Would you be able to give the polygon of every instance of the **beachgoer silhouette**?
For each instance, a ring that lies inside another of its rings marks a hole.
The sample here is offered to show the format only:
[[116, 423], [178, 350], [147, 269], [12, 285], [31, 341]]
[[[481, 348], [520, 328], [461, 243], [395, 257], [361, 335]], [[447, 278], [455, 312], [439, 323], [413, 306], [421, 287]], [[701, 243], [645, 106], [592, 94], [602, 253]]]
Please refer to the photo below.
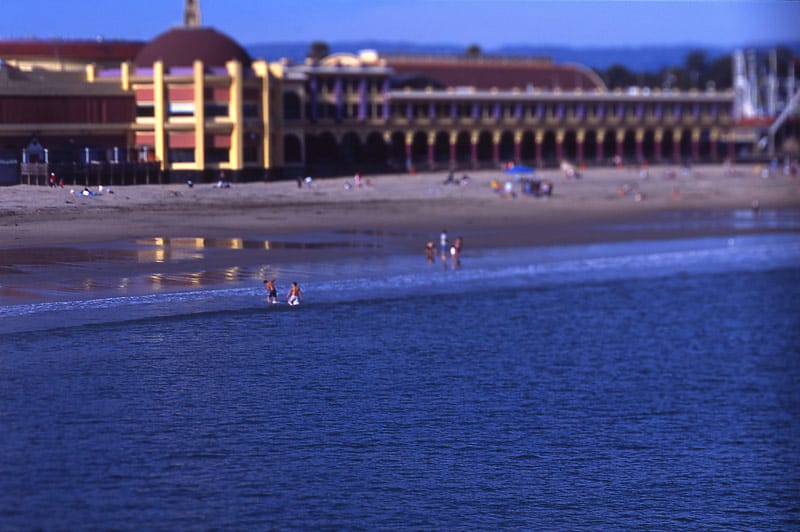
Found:
[[302, 299], [302, 293], [299, 287], [297, 282], [293, 282], [291, 287], [287, 295], [287, 302], [291, 305], [298, 305]]
[[278, 302], [276, 286], [275, 285], [275, 279], [271, 279], [269, 280], [264, 280], [265, 289], [267, 290], [267, 302], [270, 303], [275, 304]]
[[432, 263], [434, 260], [435, 253], [433, 241], [429, 241], [426, 243], [425, 250], [426, 258], [429, 263]]

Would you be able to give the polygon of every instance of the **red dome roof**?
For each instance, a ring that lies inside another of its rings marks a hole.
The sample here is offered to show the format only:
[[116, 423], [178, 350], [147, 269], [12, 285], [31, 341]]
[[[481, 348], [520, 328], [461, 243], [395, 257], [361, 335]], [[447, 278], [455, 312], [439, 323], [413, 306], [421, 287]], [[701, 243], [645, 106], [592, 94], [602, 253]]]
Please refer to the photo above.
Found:
[[202, 60], [206, 66], [218, 67], [224, 66], [227, 61], [238, 60], [246, 67], [250, 67], [251, 59], [248, 53], [237, 43], [229, 37], [211, 28], [201, 27], [178, 27], [161, 34], [147, 44], [138, 54], [135, 61], [136, 65], [142, 67], [151, 66], [154, 62], [159, 60], [163, 61], [165, 68], [191, 66], [195, 60]]

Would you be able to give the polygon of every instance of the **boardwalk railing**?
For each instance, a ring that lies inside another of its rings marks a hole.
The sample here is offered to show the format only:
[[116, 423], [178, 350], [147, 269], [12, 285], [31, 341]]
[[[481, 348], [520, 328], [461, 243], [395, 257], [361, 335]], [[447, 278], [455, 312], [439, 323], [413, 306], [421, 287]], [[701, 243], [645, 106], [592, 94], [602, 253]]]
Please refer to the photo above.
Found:
[[165, 177], [158, 162], [93, 162], [88, 164], [84, 163], [21, 163], [19, 167], [19, 183], [24, 184], [45, 186], [50, 183], [50, 175], [54, 174], [55, 183], [67, 185], [92, 187], [100, 185], [107, 186], [116, 186], [150, 184], [161, 184], [165, 182]]

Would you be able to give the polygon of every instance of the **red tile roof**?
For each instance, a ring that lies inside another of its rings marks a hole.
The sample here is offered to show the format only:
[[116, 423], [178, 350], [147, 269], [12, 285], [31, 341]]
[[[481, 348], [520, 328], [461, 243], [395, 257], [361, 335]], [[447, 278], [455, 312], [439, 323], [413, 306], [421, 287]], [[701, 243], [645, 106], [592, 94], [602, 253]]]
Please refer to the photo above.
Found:
[[480, 89], [496, 88], [500, 90], [509, 90], [513, 88], [524, 90], [530, 86], [541, 89], [552, 90], [556, 89], [569, 90], [581, 89], [586, 91], [605, 88], [604, 83], [593, 71], [582, 66], [568, 64], [560, 65], [544, 60], [533, 60], [521, 58], [502, 58], [416, 57], [387, 57], [387, 63], [398, 76], [422, 76], [435, 79], [447, 87], [470, 86]]
[[0, 58], [7, 59], [35, 59], [78, 60], [89, 62], [120, 62], [133, 60], [146, 43], [138, 41], [123, 41], [59, 40], [0, 40]]

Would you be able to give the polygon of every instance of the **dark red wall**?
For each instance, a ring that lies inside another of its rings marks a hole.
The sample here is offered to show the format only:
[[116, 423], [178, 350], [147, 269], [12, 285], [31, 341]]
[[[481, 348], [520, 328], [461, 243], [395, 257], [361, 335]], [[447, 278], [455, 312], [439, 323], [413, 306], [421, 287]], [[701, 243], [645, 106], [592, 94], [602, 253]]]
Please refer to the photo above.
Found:
[[135, 121], [135, 101], [133, 96], [4, 96], [0, 101], [0, 123], [9, 124], [54, 123], [130, 123]]

